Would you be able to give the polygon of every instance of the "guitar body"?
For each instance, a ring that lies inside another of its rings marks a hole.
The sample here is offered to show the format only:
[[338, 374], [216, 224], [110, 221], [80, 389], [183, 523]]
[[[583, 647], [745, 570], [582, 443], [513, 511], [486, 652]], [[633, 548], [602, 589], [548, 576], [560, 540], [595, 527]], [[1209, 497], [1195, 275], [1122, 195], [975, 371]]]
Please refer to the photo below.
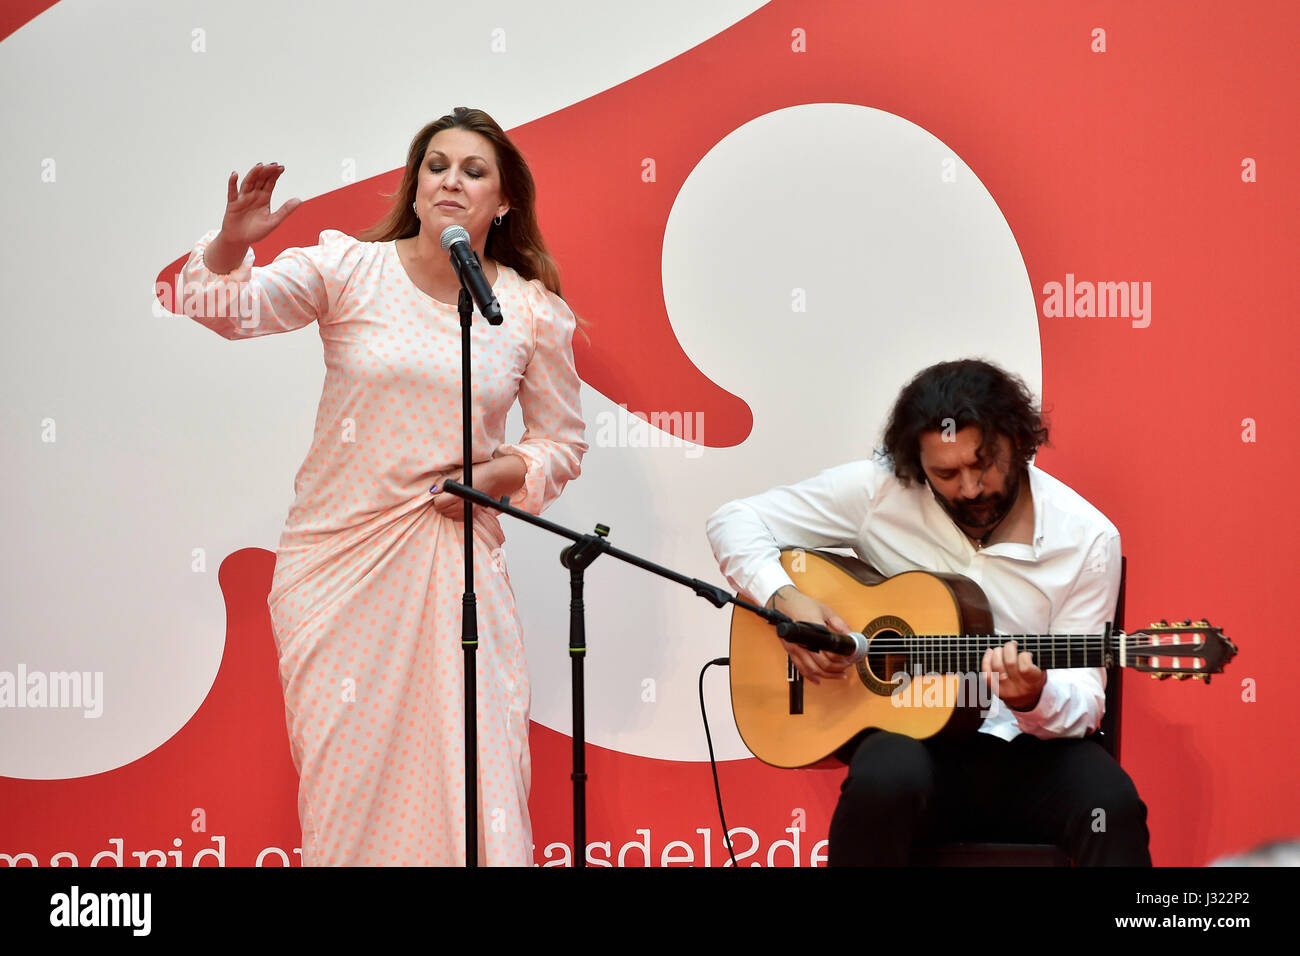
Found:
[[[911, 671], [910, 660], [899, 654], [870, 654], [843, 680], [807, 681], [795, 672], [773, 626], [751, 612], [738, 608], [733, 613], [730, 648], [732, 706], [737, 726], [747, 747], [762, 761], [783, 768], [806, 766], [826, 758], [866, 728], [878, 728], [918, 738], [975, 730], [990, 699], [986, 685], [980, 693], [978, 676], [949, 674], [900, 679], [897, 675]], [[863, 561], [832, 554], [798, 550], [782, 552], [781, 561], [800, 591], [832, 607], [850, 627], [873, 641], [881, 636], [991, 634], [992, 620], [986, 597], [972, 581], [958, 575], [908, 572], [886, 579]], [[884, 640], [880, 643], [898, 651], [897, 640]]]

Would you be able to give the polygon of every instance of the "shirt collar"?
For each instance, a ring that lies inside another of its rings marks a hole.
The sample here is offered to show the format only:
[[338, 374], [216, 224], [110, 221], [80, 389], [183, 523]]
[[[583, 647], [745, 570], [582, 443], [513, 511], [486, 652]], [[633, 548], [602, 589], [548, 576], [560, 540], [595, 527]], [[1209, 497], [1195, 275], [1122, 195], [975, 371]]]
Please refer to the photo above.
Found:
[[1032, 545], [1035, 558], [1039, 557], [1046, 534], [1045, 524], [1046, 518], [1046, 502], [1048, 495], [1047, 490], [1044, 486], [1043, 473], [1031, 462], [1026, 467], [1030, 487], [1033, 498], [1034, 516], [1034, 529], [1032, 541]]
[[1001, 542], [984, 549], [976, 549], [977, 554], [999, 556], [1022, 560], [1029, 559], [1036, 561], [1041, 558], [1046, 532], [1046, 502], [1048, 491], [1045, 487], [1043, 473], [1032, 464], [1028, 464], [1026, 468], [1028, 481], [1033, 500], [1034, 516], [1034, 530], [1031, 544]]

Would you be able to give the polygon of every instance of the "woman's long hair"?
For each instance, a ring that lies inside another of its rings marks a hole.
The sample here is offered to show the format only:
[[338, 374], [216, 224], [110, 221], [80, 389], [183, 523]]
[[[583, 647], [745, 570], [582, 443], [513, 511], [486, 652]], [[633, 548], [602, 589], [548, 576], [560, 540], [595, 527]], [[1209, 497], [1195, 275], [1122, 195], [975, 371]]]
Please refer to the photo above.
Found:
[[484, 251], [486, 256], [513, 269], [526, 280], [539, 279], [545, 287], [558, 296], [561, 292], [558, 267], [546, 248], [537, 223], [535, 208], [535, 184], [531, 173], [521, 153], [496, 122], [482, 110], [459, 107], [421, 129], [411, 143], [402, 180], [391, 208], [384, 219], [357, 237], [364, 241], [381, 242], [416, 236], [420, 230], [420, 221], [413, 207], [417, 189], [419, 170], [432, 137], [442, 130], [460, 128], [480, 134], [493, 144], [501, 177], [503, 197], [510, 207], [501, 225], [490, 225]]

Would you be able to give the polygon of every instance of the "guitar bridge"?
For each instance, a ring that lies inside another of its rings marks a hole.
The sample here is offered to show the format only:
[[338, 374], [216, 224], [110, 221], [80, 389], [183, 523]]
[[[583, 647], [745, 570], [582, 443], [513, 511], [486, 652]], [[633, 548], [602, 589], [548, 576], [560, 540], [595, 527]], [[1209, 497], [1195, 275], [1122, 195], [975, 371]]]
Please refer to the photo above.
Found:
[[790, 715], [803, 714], [804, 710], [804, 680], [803, 675], [799, 673], [792, 660], [787, 657], [787, 676], [789, 700], [789, 711]]

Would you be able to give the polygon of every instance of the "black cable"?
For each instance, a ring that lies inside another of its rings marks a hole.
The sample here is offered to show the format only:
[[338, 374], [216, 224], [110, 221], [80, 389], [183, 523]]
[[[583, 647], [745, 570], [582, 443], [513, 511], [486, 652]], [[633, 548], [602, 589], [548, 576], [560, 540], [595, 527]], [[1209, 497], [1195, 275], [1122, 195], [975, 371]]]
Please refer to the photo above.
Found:
[[699, 697], [701, 713], [709, 752], [715, 790], [724, 844], [729, 854], [733, 867], [738, 866], [725, 820], [716, 763], [707, 716], [704, 697], [704, 676], [710, 666], [729, 666], [729, 658], [723, 657], [708, 661], [701, 670], [699, 678]]

